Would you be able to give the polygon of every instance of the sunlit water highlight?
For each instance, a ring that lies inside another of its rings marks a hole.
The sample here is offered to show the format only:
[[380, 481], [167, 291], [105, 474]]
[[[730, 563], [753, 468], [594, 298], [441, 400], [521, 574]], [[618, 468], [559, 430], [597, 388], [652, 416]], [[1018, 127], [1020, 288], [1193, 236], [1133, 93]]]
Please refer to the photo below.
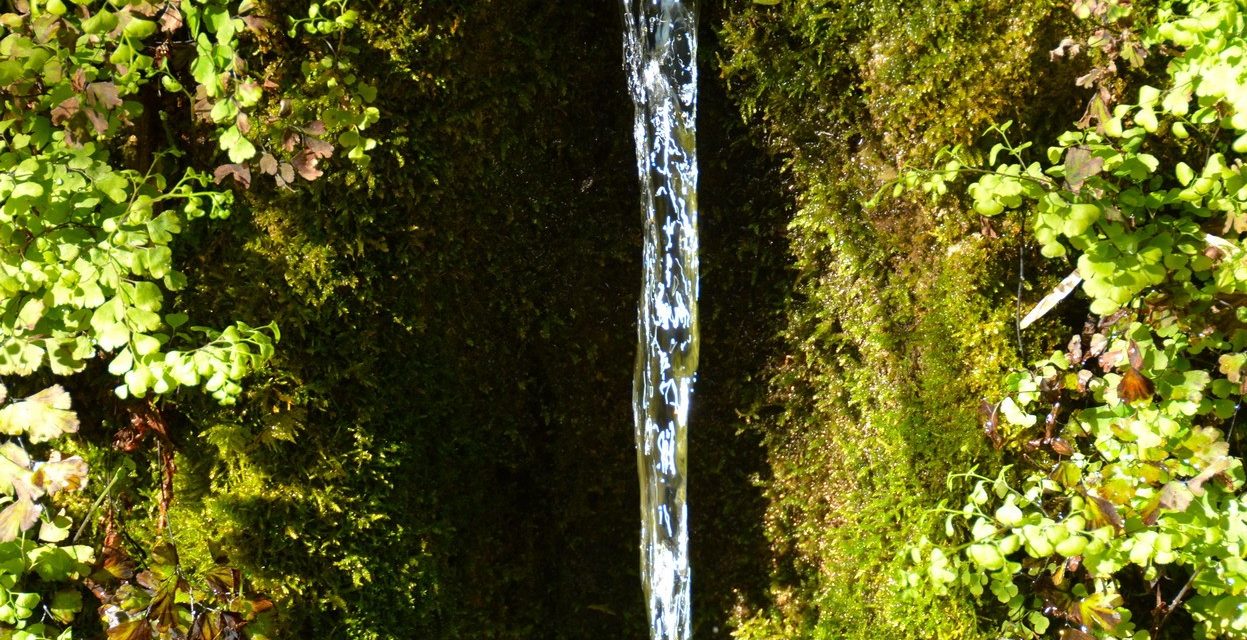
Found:
[[641, 495], [641, 572], [653, 640], [683, 640], [690, 637], [691, 624], [686, 487], [688, 414], [698, 358], [698, 257], [695, 128], [697, 74], [696, 65], [696, 16], [694, 0], [622, 0], [625, 25], [625, 63], [635, 107], [634, 131], [644, 219], [643, 284], [638, 317], [638, 350], [634, 388], [634, 413]]

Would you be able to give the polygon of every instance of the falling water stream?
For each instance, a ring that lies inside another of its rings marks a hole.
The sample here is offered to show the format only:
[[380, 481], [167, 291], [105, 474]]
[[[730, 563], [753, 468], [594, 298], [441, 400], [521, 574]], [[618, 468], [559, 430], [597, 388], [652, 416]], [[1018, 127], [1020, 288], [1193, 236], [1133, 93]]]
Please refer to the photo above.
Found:
[[687, 640], [691, 634], [690, 581], [686, 487], [688, 415], [698, 359], [698, 256], [695, 127], [697, 74], [695, 0], [623, 0], [625, 63], [635, 107], [634, 130], [644, 223], [643, 284], [638, 316], [638, 345], [633, 400], [641, 499], [641, 573], [653, 640]]

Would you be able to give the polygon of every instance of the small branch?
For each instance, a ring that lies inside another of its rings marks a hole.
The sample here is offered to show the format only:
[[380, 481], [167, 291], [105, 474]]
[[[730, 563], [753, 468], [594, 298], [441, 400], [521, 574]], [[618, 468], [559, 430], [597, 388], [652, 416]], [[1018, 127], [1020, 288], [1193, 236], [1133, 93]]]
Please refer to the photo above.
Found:
[[1192, 574], [1182, 588], [1168, 604], [1164, 606], [1164, 614], [1153, 626], [1151, 632], [1151, 636], [1154, 640], [1159, 638], [1159, 634], [1161, 630], [1171, 614], [1181, 603], [1193, 582], [1198, 572]]

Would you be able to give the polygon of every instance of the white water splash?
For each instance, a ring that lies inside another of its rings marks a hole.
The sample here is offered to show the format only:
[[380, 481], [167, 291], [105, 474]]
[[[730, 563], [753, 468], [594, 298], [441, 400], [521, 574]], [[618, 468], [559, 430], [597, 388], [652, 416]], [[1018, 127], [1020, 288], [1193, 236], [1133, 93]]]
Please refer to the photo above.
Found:
[[691, 636], [690, 582], [686, 488], [688, 412], [698, 357], [698, 257], [695, 128], [697, 75], [696, 62], [696, 18], [694, 0], [622, 0], [625, 26], [625, 62], [635, 106], [634, 131], [644, 219], [643, 284], [638, 317], [638, 350], [634, 388], [634, 413], [641, 495], [641, 570], [653, 640], [685, 640]]

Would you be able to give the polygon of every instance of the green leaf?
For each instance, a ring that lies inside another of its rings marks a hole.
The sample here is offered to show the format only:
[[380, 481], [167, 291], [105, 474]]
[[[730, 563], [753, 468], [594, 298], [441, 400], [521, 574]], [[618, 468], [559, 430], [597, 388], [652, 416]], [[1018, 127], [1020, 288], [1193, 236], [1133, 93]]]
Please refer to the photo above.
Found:
[[41, 541], [52, 543], [57, 543], [65, 540], [69, 537], [72, 522], [63, 512], [53, 517], [49, 520], [45, 520], [41, 524], [38, 536]]
[[163, 302], [163, 296], [160, 290], [154, 283], [146, 281], [135, 283], [134, 290], [133, 304], [142, 309], [155, 312], [160, 310]]
[[131, 18], [124, 27], [123, 32], [125, 35], [139, 39], [144, 39], [149, 37], [157, 32], [157, 24], [153, 21], [136, 18]]
[[10, 85], [23, 76], [24, 71], [22, 63], [16, 60], [5, 60], [0, 62], [0, 86], [6, 86]]
[[63, 624], [70, 624], [78, 612], [83, 610], [83, 598], [81, 592], [75, 589], [67, 589], [56, 592], [49, 605], [49, 610], [54, 619]]
[[12, 198], [26, 197], [35, 198], [41, 197], [45, 192], [42, 184], [35, 182], [22, 182], [15, 187], [11, 195]]
[[1193, 169], [1184, 162], [1179, 162], [1175, 168], [1175, 174], [1180, 184], [1185, 187], [1189, 185], [1195, 176]]
[[52, 582], [63, 581], [89, 574], [94, 560], [94, 551], [91, 547], [82, 545], [64, 546], [57, 546], [45, 545], [33, 549], [27, 553], [27, 559], [35, 572], [44, 580]]

